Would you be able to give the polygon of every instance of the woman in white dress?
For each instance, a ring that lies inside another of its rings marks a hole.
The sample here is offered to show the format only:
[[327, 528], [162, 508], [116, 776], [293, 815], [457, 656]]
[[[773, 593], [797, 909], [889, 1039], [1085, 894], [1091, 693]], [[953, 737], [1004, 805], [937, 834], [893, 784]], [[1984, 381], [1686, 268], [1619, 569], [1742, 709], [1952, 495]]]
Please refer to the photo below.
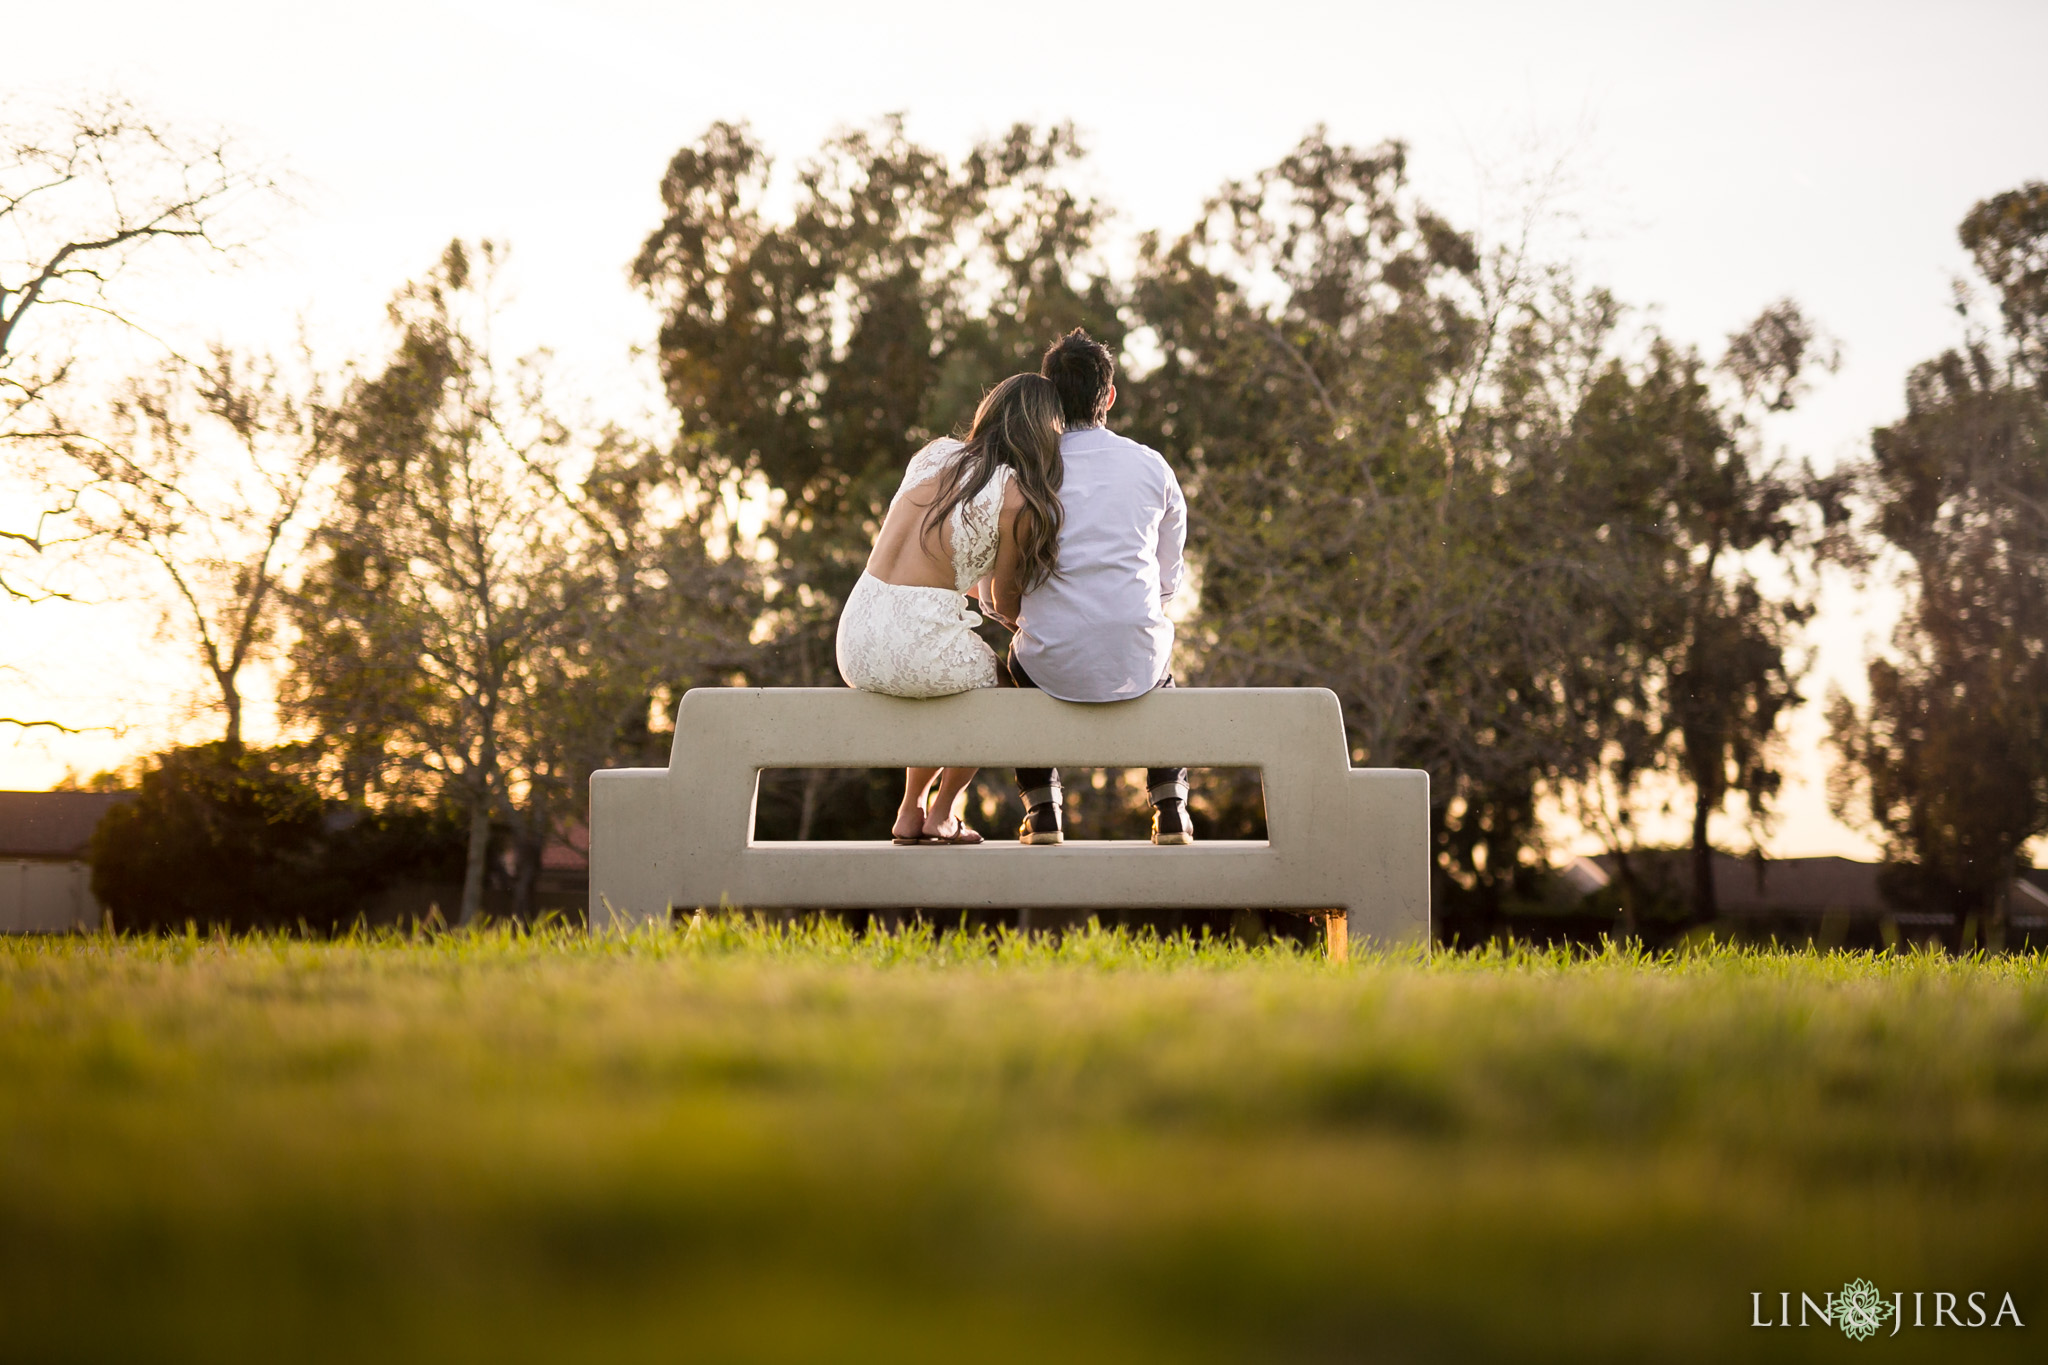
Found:
[[[1001, 381], [980, 403], [965, 442], [948, 438], [931, 442], [913, 458], [878, 535], [875, 547], [840, 616], [836, 653], [842, 678], [855, 688], [902, 697], [930, 698], [999, 684], [995, 652], [973, 632], [982, 619], [966, 607], [966, 597], [978, 597], [984, 611], [1001, 622], [1013, 617], [1024, 593], [1045, 581], [1055, 570], [1060, 522], [1062, 408], [1053, 383], [1037, 374], [1020, 374]], [[908, 768], [905, 793], [891, 832], [899, 845], [979, 844], [954, 809], [975, 768]], [[935, 776], [940, 783], [929, 804], [923, 799]]]

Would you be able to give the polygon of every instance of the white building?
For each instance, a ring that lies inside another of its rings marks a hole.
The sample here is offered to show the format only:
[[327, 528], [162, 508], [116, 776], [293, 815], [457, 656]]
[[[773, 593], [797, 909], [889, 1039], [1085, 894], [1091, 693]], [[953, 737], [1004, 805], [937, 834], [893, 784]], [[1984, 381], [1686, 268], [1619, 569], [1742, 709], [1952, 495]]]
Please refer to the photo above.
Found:
[[0, 792], [0, 933], [63, 932], [96, 928], [101, 920], [100, 908], [92, 894], [88, 850], [92, 833], [109, 808], [131, 798], [132, 793], [66, 792]]

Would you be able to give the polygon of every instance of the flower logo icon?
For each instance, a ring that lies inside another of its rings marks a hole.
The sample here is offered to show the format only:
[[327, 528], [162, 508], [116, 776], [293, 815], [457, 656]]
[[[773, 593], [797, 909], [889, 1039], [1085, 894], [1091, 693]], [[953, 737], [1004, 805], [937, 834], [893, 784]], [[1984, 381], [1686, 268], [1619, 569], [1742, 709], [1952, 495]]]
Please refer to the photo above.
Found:
[[1834, 1303], [1835, 1321], [1846, 1336], [1861, 1341], [1875, 1334], [1894, 1311], [1894, 1305], [1882, 1298], [1875, 1286], [1867, 1280], [1858, 1279], [1847, 1283]]

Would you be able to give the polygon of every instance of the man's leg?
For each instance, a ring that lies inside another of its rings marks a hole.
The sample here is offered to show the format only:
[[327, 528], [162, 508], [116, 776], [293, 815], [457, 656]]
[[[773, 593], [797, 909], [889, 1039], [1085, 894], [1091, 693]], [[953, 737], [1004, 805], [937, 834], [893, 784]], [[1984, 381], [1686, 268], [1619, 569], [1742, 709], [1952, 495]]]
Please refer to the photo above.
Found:
[[[1055, 845], [1064, 842], [1061, 821], [1062, 792], [1057, 768], [1018, 768], [1015, 777], [1025, 813], [1019, 832], [1019, 842], [1029, 845]], [[1014, 657], [1014, 648], [1005, 661], [1011, 686], [1035, 689], [1035, 684]]]
[[[1185, 767], [1173, 768], [1148, 768], [1147, 773], [1148, 796], [1153, 806], [1152, 842], [1158, 845], [1185, 845], [1194, 843], [1192, 823], [1187, 810], [1188, 772]], [[1157, 686], [1162, 689], [1176, 687], [1174, 676], [1168, 673]]]

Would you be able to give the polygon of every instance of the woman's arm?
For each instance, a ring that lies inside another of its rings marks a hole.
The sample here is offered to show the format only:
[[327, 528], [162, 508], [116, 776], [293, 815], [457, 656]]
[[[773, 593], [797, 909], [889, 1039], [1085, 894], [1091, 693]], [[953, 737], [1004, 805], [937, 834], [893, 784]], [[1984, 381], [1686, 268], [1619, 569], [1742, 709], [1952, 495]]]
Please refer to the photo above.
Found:
[[1015, 524], [1025, 501], [1021, 492], [1012, 481], [1006, 485], [1001, 512], [998, 549], [995, 565], [986, 584], [988, 591], [982, 598], [994, 617], [1005, 624], [1013, 624], [1021, 609], [1022, 587], [1018, 577], [1019, 567]]

